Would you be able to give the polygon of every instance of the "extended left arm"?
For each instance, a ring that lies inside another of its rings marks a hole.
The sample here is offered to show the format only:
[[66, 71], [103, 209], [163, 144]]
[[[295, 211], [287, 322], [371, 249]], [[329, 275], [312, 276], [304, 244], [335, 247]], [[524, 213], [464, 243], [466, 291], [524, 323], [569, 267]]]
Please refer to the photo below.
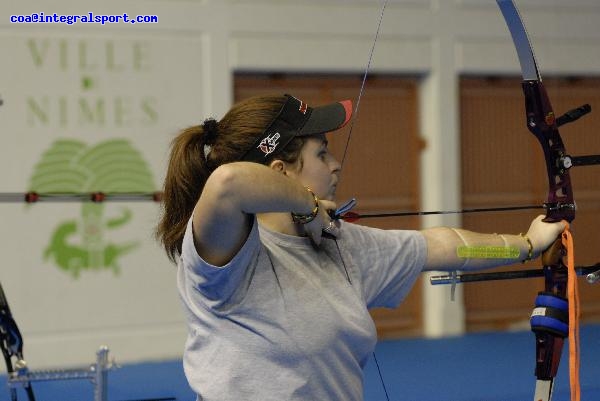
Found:
[[478, 233], [467, 230], [442, 227], [421, 230], [427, 241], [428, 251], [427, 260], [424, 270], [466, 270], [477, 270], [512, 264], [518, 262], [536, 258], [553, 243], [564, 229], [566, 222], [548, 223], [542, 222], [543, 216], [539, 216], [533, 220], [526, 235], [500, 234], [490, 234]]

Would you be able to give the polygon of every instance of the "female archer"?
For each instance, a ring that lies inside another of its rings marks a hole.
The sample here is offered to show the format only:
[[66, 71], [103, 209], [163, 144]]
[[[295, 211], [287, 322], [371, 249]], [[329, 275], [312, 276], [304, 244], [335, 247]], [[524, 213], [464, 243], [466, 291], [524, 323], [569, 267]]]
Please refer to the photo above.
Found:
[[[177, 284], [187, 317], [188, 333], [184, 356], [184, 368], [188, 381], [200, 400], [264, 401], [299, 400], [361, 400], [363, 396], [363, 369], [376, 344], [376, 330], [368, 309], [374, 307], [395, 307], [404, 299], [420, 273], [427, 270], [478, 270], [535, 258], [559, 236], [566, 224], [541, 222], [542, 215], [533, 220], [526, 235], [487, 234], [442, 227], [418, 231], [374, 229], [335, 219], [335, 193], [341, 166], [328, 150], [326, 134], [335, 132], [350, 120], [352, 112], [350, 100], [312, 108], [294, 96], [256, 96], [235, 105], [220, 121], [212, 119], [184, 130], [174, 139], [164, 186], [164, 210], [156, 232], [166, 251], [178, 267]], [[465, 256], [456, 249], [477, 249], [497, 246], [507, 250], [502, 258], [478, 258]]]

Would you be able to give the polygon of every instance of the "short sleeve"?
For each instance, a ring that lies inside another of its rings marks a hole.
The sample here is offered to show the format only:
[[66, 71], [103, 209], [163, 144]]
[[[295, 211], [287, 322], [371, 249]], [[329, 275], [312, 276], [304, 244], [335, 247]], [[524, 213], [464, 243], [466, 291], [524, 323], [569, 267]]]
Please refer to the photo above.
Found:
[[426, 263], [427, 247], [425, 238], [419, 231], [407, 230], [384, 230], [347, 223], [343, 228], [344, 236], [347, 240], [347, 247], [359, 272], [362, 285], [362, 290], [368, 307], [396, 307], [409, 293]]
[[258, 254], [260, 247], [260, 242], [257, 222], [255, 217], [252, 223], [252, 228], [243, 246], [230, 262], [223, 266], [215, 266], [203, 260], [198, 254], [194, 244], [191, 217], [187, 225], [182, 245], [182, 252], [179, 262], [179, 267], [186, 278], [187, 286], [192, 286], [210, 300], [220, 302], [227, 301], [238, 288], [248, 270], [252, 265]]

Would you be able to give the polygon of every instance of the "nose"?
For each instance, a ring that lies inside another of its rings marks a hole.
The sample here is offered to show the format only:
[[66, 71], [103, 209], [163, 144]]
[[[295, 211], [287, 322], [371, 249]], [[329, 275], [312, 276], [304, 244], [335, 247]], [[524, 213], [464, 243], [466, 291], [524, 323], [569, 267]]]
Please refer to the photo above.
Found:
[[341, 165], [339, 161], [333, 156], [331, 156], [331, 160], [330, 164], [332, 172], [337, 173], [339, 173], [341, 170]]

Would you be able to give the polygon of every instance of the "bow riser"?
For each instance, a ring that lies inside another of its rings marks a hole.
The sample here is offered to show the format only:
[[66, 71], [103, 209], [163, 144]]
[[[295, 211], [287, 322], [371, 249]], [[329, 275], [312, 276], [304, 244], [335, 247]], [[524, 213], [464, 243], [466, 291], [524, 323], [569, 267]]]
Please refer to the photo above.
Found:
[[[571, 222], [575, 217], [575, 210], [572, 189], [568, 169], [565, 165], [565, 148], [558, 129], [554, 112], [545, 88], [540, 80], [524, 80], [522, 86], [525, 98], [526, 118], [527, 127], [537, 138], [543, 149], [547, 172], [549, 189], [545, 204], [547, 211], [544, 221], [553, 222], [564, 220]], [[565, 338], [548, 332], [536, 331], [536, 361], [535, 374], [538, 380], [548, 382], [540, 388], [542, 395], [551, 397], [554, 378], [557, 374]], [[557, 241], [545, 254], [543, 258], [544, 264], [545, 292], [565, 299], [567, 288], [567, 270], [562, 260], [564, 252], [561, 241]]]
[[546, 91], [541, 81], [531, 81], [527, 80], [522, 83], [525, 99], [527, 126], [531, 133], [535, 135], [542, 147], [546, 164], [549, 188], [546, 204], [547, 214], [544, 221], [553, 222], [564, 220], [571, 222], [575, 217], [575, 207], [570, 178], [568, 170], [571, 166], [569, 157], [566, 153], [556, 122], [556, 118]]

